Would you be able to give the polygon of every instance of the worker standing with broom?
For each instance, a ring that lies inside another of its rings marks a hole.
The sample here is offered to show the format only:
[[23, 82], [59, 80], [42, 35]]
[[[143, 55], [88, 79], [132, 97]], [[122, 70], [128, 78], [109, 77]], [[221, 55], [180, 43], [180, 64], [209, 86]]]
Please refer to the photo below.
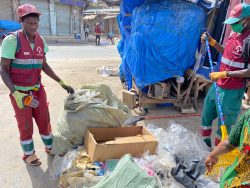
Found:
[[[45, 150], [48, 154], [51, 150], [52, 140], [51, 129], [49, 113], [45, 90], [41, 82], [41, 70], [54, 80], [58, 82], [68, 93], [73, 93], [74, 91], [70, 86], [66, 84], [58, 77], [47, 63], [45, 55], [48, 51], [48, 47], [44, 39], [37, 32], [40, 13], [37, 10], [35, 6], [26, 3], [25, 5], [19, 6], [17, 12], [22, 29], [14, 33], [7, 36], [2, 43], [2, 55], [0, 67], [0, 73], [3, 81], [10, 91], [10, 97], [15, 113], [20, 135], [20, 141], [24, 153], [23, 160], [28, 164], [34, 166], [42, 165], [40, 159], [36, 156], [32, 137], [33, 133], [33, 122], [32, 118], [34, 118], [37, 124], [41, 138], [45, 146]], [[24, 99], [28, 96], [32, 96], [36, 102], [36, 107], [24, 106]]]
[[[250, 69], [248, 69], [250, 61], [243, 56], [243, 50], [244, 42], [250, 35], [250, 4], [243, 3], [235, 6], [231, 12], [230, 17], [223, 23], [231, 25], [233, 31], [230, 36], [226, 45], [225, 48], [216, 42], [208, 33], [204, 33], [201, 38], [204, 43], [207, 38], [210, 45], [214, 48], [221, 53], [223, 53], [221, 61], [220, 70], [222, 72], [214, 72], [210, 74], [211, 80], [217, 81], [220, 102], [222, 106], [222, 110], [224, 115], [225, 124], [229, 133], [231, 130], [231, 126], [235, 124], [241, 108], [242, 99], [244, 95], [245, 87], [245, 81], [244, 77], [250, 77]], [[215, 87], [211, 87], [205, 99], [203, 108], [202, 117], [201, 135], [208, 146], [211, 147], [211, 142], [212, 124], [213, 120], [218, 117], [219, 112], [216, 100]], [[215, 142], [216, 147], [220, 143], [221, 137], [220, 122], [218, 127]]]

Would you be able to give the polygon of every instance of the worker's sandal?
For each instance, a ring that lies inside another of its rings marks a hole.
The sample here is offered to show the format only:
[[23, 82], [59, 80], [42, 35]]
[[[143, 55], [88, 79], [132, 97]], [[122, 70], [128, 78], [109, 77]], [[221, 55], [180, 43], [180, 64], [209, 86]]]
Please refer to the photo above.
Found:
[[48, 154], [51, 154], [51, 148], [49, 149], [50, 148], [45, 148], [45, 152]]
[[42, 163], [38, 157], [37, 157], [35, 153], [31, 154], [33, 155], [27, 155], [29, 156], [25, 155], [24, 154], [23, 159], [28, 165], [33, 166], [38, 166], [42, 164]]

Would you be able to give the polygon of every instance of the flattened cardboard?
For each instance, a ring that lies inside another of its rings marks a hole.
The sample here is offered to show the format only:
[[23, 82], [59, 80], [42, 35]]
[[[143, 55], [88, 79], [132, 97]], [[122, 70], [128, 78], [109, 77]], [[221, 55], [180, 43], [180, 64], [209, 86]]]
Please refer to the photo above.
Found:
[[135, 127], [129, 127], [107, 128], [90, 128], [86, 131], [85, 140], [85, 145], [87, 152], [90, 157], [91, 161], [98, 161], [102, 162], [108, 159], [120, 159], [124, 155], [128, 153], [135, 157], [141, 156], [144, 152], [149, 151], [149, 153], [154, 154], [158, 144], [156, 139], [142, 126], [137, 126]]

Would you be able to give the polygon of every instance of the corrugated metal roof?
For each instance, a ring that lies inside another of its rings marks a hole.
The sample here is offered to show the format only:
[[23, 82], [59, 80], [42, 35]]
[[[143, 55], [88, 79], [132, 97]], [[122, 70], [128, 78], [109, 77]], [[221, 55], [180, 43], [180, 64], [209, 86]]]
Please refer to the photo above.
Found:
[[87, 15], [89, 16], [85, 16], [84, 15], [83, 20], [90, 20], [95, 19], [97, 15]]
[[115, 18], [118, 16], [116, 15], [110, 15], [103, 17], [104, 21], [106, 19], [110, 19]]

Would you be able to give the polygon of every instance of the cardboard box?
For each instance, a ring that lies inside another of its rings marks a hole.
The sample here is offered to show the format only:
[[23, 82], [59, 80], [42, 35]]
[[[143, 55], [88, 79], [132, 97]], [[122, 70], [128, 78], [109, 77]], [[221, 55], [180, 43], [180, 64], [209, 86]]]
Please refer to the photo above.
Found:
[[130, 91], [124, 90], [122, 92], [122, 102], [127, 105], [130, 109], [135, 109], [133, 108], [137, 107], [136, 98], [136, 93]]
[[128, 153], [133, 155], [135, 157], [141, 156], [144, 152], [149, 151], [149, 153], [154, 154], [156, 150], [158, 143], [156, 139], [142, 126], [137, 126], [133, 127], [128, 127], [106, 128], [88, 128], [86, 132], [84, 144], [91, 161], [98, 161], [102, 162], [109, 159], [120, 159], [124, 155]]

